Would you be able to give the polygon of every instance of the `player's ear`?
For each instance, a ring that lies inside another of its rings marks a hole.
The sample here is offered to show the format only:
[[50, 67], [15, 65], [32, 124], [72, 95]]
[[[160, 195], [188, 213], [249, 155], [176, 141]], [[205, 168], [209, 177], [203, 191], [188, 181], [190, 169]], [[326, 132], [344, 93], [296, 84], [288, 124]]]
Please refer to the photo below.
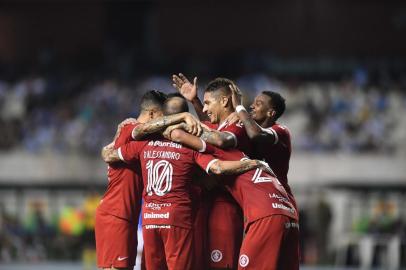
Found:
[[226, 96], [222, 96], [220, 101], [222, 106], [224, 107], [228, 107], [227, 106], [230, 101], [230, 98]]
[[269, 111], [268, 109], [267, 115], [268, 117], [273, 118], [274, 117], [276, 113], [275, 110], [271, 109]]

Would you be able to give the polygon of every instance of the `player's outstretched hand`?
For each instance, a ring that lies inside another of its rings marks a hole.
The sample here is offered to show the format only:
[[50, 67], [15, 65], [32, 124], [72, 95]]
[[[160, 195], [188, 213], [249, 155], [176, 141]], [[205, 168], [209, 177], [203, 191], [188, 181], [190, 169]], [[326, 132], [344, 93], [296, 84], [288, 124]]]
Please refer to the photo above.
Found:
[[173, 85], [180, 93], [184, 98], [190, 102], [192, 102], [197, 96], [197, 77], [194, 77], [193, 84], [181, 73], [180, 72], [177, 76], [176, 74], [172, 76]]
[[258, 168], [261, 169], [269, 174], [273, 176], [277, 176], [275, 174], [267, 162], [259, 160], [256, 160], [257, 164], [258, 164]]
[[234, 109], [239, 105], [242, 105], [242, 93], [240, 89], [234, 84], [230, 84], [229, 86], [231, 90], [232, 94], [232, 102]]
[[163, 131], [162, 135], [167, 139], [171, 140], [171, 132], [176, 129], [181, 129], [185, 130], [186, 128], [186, 123], [182, 123], [184, 122], [177, 124], [169, 126]]
[[189, 133], [196, 136], [200, 136], [202, 132], [202, 127], [200, 121], [193, 116], [192, 114], [188, 113], [186, 113], [185, 116], [184, 121], [186, 124], [187, 125], [186, 130]]

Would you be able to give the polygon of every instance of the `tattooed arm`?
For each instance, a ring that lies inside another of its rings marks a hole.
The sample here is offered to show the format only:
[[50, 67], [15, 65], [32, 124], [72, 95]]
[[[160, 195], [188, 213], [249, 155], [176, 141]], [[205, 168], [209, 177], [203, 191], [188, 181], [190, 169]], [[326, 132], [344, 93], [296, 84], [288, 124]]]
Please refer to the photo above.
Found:
[[246, 160], [238, 161], [229, 161], [217, 160], [210, 166], [209, 171], [214, 174], [219, 175], [226, 175], [241, 174], [250, 170], [259, 168], [262, 169], [267, 172], [273, 174], [272, 170], [270, 169], [268, 164], [265, 162], [258, 160], [244, 159]]
[[192, 134], [200, 135], [202, 129], [201, 128], [200, 123], [194, 116], [189, 113], [180, 113], [173, 115], [160, 117], [143, 124], [141, 124], [135, 127], [132, 132], [132, 136], [134, 140], [140, 140], [147, 135], [161, 131], [171, 125], [177, 124], [181, 122], [185, 122], [187, 124], [188, 130], [186, 130]]
[[222, 132], [215, 130], [209, 130], [203, 127], [203, 131], [201, 137], [204, 141], [208, 143], [223, 149], [227, 149], [231, 148], [236, 147], [236, 138], [230, 133], [226, 132]]
[[112, 147], [111, 144], [102, 148], [101, 155], [103, 159], [106, 163], [110, 163], [114, 162], [121, 161], [121, 160], [119, 156], [118, 150], [113, 148], [113, 145]]

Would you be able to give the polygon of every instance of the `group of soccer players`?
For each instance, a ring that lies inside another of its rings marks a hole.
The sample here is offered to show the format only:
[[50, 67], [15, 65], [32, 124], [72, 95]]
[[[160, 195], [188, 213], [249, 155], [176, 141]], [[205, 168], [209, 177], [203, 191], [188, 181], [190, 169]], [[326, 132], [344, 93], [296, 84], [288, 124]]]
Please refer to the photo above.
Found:
[[[97, 262], [99, 269], [133, 269], [137, 253], [137, 238], [138, 218], [142, 208], [142, 229], [144, 244], [141, 268], [149, 270], [162, 269], [280, 269], [287, 270], [299, 269], [299, 238], [298, 209], [287, 179], [291, 149], [290, 135], [288, 129], [276, 122], [285, 110], [285, 100], [277, 92], [265, 91], [256, 97], [249, 113], [242, 104], [242, 93], [232, 80], [217, 77], [205, 87], [203, 104], [197, 96], [197, 78], [190, 82], [183, 74], [172, 76], [173, 86], [180, 92], [166, 95], [158, 91], [147, 91], [140, 102], [141, 111], [137, 119], [127, 119], [119, 125], [113, 142], [103, 148], [102, 157], [108, 164], [108, 188], [97, 210], [95, 227]], [[188, 113], [188, 101], [192, 104], [199, 119]]]

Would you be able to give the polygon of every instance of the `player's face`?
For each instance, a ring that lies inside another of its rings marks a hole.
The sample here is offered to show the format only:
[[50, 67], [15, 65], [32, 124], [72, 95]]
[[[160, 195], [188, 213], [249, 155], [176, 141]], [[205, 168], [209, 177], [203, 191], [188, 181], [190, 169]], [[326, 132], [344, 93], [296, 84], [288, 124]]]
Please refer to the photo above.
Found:
[[252, 105], [250, 106], [251, 110], [251, 115], [254, 120], [259, 122], [265, 120], [266, 117], [270, 117], [272, 113], [272, 107], [270, 106], [271, 100], [271, 98], [263, 94], [259, 94], [255, 99]]
[[220, 115], [222, 108], [221, 102], [220, 101], [221, 99], [216, 97], [213, 93], [207, 91], [204, 95], [204, 103], [203, 112], [207, 114], [211, 123], [219, 123], [220, 121]]

